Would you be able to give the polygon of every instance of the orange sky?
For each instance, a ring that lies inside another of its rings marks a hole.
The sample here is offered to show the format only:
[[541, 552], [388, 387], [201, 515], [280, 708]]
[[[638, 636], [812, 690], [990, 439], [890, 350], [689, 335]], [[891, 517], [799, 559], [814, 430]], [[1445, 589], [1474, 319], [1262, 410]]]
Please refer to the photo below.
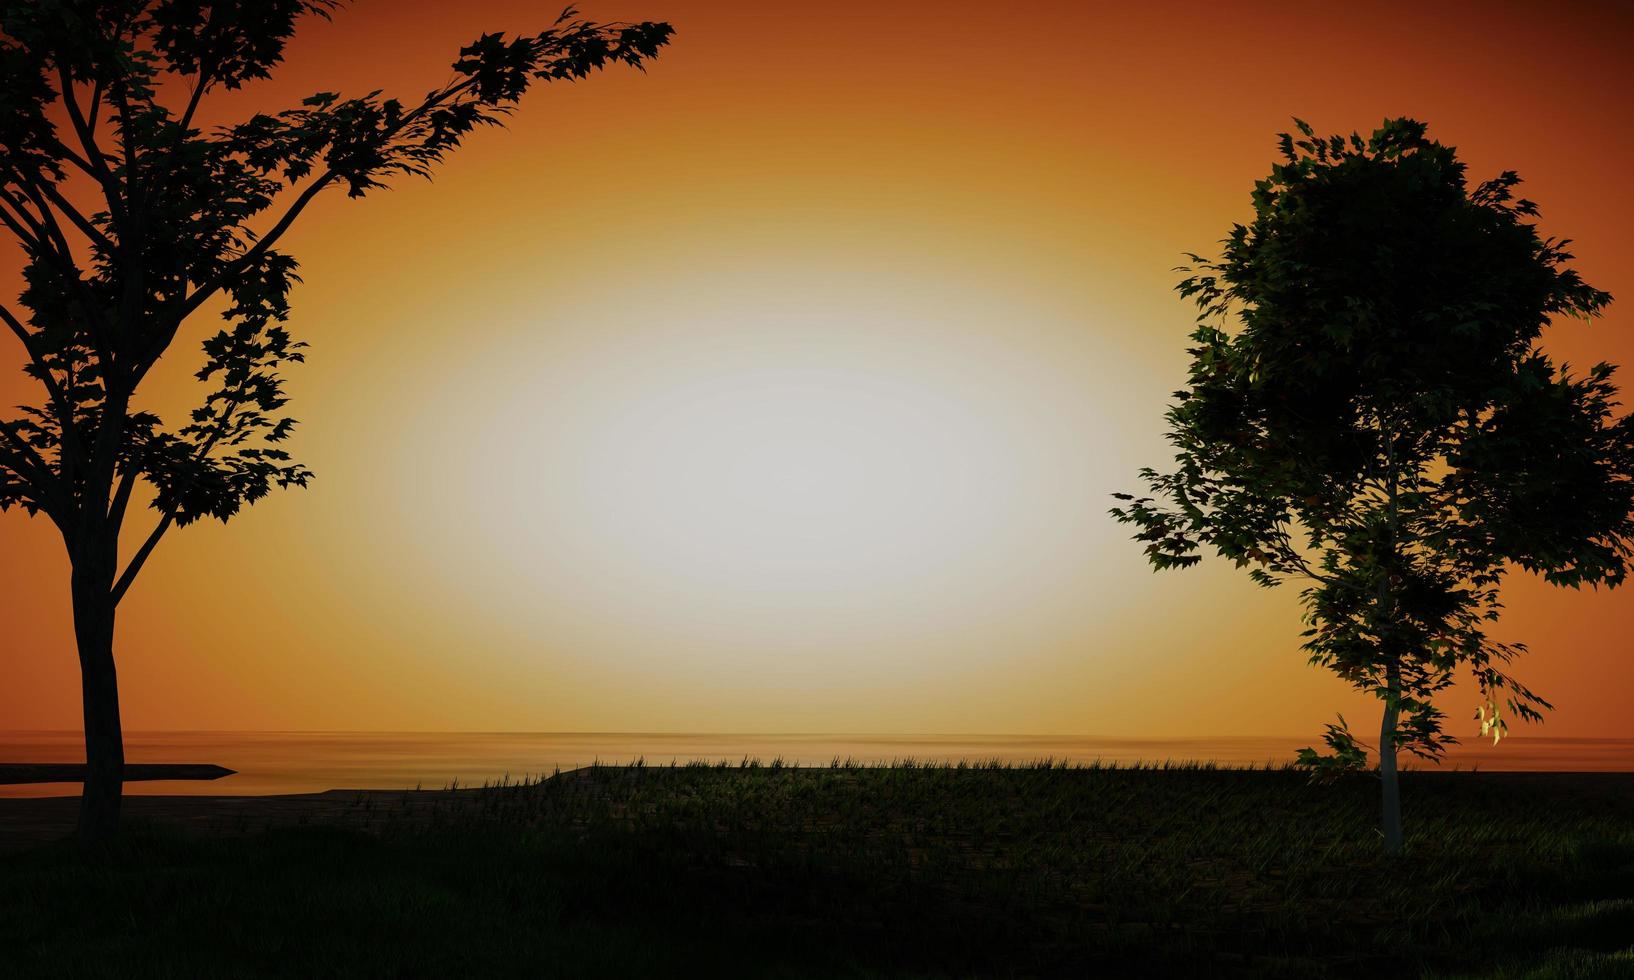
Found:
[[[1634, 362], [1634, 131], [1627, 124], [1634, 18], [1605, 4], [797, 4], [608, 0], [585, 5], [592, 19], [669, 19], [679, 33], [647, 75], [622, 70], [531, 94], [506, 130], [480, 133], [437, 174], [357, 202], [330, 195], [285, 243], [303, 265], [291, 327], [314, 348], [289, 377], [301, 428], [293, 448], [319, 475], [310, 490], [276, 494], [233, 522], [173, 532], [121, 608], [118, 646], [127, 728], [915, 732], [1177, 735], [1314, 733], [1338, 709], [1373, 726], [1377, 711], [1303, 660], [1294, 590], [1263, 591], [1219, 563], [1158, 577], [1104, 510], [1140, 466], [1166, 463], [1160, 415], [1183, 375], [1191, 309], [1171, 293], [1182, 251], [1207, 249], [1240, 219], [1293, 114], [1326, 131], [1368, 130], [1386, 115], [1415, 115], [1460, 150], [1476, 177], [1519, 169], [1550, 233], [1574, 238], [1584, 276], [1624, 299], [1600, 323], [1557, 327], [1548, 345], [1566, 360]], [[218, 119], [326, 89], [420, 94], [444, 78], [455, 48], [483, 31], [536, 29], [550, 13], [529, 2], [365, 2], [300, 30], [278, 79], [223, 102]], [[1634, 591], [1574, 594], [1515, 579], [1501, 632], [1534, 648], [1517, 673], [1557, 704], [1548, 734], [1633, 737], [1634, 672], [1625, 667]], [[77, 728], [79, 707], [61, 544], [45, 521], [0, 517], [8, 648], [0, 681], [0, 728]], [[164, 361], [146, 401], [174, 416], [190, 405], [204, 317]], [[1458, 735], [1476, 697], [1462, 687], [1443, 700]], [[16, 402], [23, 380], [6, 376], [0, 392]]]

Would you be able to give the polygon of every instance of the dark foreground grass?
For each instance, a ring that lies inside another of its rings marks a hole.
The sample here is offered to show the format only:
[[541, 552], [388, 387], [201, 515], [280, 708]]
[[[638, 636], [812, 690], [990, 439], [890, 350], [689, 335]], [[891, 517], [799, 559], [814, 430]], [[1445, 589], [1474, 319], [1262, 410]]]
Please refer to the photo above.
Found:
[[1295, 772], [1192, 769], [595, 767], [529, 785], [400, 797], [363, 796], [338, 820], [231, 835], [187, 835], [164, 825], [139, 826], [115, 851], [85, 855], [68, 843], [0, 856], [0, 972], [21, 976], [193, 977], [728, 976], [1415, 976], [1634, 977], [1634, 776], [1409, 774], [1404, 778], [1409, 855], [1387, 860], [1374, 832], [1377, 785], [1369, 779], [1316, 788]]

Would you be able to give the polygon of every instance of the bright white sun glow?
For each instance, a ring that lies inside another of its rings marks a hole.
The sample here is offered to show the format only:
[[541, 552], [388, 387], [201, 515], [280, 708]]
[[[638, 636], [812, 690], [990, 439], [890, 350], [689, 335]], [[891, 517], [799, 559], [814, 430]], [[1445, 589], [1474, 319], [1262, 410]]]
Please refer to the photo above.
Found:
[[836, 667], [874, 677], [956, 668], [1060, 627], [1067, 610], [1080, 609], [1093, 562], [1084, 545], [1101, 532], [1109, 464], [1095, 438], [1103, 412], [1072, 368], [1029, 348], [1027, 331], [995, 332], [982, 318], [1010, 315], [993, 296], [988, 306], [933, 290], [891, 298], [783, 294], [770, 282], [762, 295], [725, 310], [662, 304], [641, 310], [561, 312], [549, 330], [512, 326], [505, 346], [444, 370], [448, 399], [434, 399], [412, 445], [403, 447], [405, 508], [465, 602], [526, 626], [542, 647], [566, 656], [609, 656], [637, 670], [671, 669], [679, 653], [692, 671], [774, 675], [802, 684]]

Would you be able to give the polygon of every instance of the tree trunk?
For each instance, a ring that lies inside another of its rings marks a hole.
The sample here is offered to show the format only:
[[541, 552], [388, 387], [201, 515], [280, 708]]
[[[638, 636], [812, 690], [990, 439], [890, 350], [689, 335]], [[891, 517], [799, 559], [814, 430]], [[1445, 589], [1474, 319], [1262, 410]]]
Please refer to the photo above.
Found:
[[72, 590], [74, 625], [81, 668], [86, 765], [78, 830], [82, 843], [101, 843], [112, 839], [118, 832], [122, 790], [124, 758], [116, 669], [113, 652], [115, 605], [111, 598], [112, 572], [100, 562], [90, 562], [87, 569], [76, 563]]
[[1379, 763], [1382, 786], [1382, 828], [1386, 853], [1399, 854], [1402, 849], [1402, 831], [1396, 744], [1396, 731], [1399, 712], [1400, 674], [1399, 668], [1393, 661], [1387, 668], [1387, 696], [1382, 720], [1379, 751]]

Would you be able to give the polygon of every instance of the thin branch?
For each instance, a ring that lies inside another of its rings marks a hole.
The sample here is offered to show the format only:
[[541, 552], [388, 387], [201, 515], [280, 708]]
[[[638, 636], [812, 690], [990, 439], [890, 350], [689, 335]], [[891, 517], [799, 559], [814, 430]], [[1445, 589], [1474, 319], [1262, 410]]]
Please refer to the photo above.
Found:
[[[271, 248], [288, 229], [303, 210], [320, 191], [339, 176], [334, 170], [328, 169], [307, 187], [273, 227], [239, 258], [230, 263], [214, 278], [198, 287], [193, 294], [183, 301], [177, 317], [178, 324], [224, 286], [229, 279]], [[467, 79], [431, 95], [404, 116], [384, 137], [388, 142], [433, 109], [464, 93], [475, 86], [475, 79]]]
[[4, 202], [18, 218], [25, 222], [36, 246], [48, 244], [42, 240], [47, 236], [47, 231], [40, 217], [28, 208], [29, 201], [15, 194], [9, 186], [0, 183], [0, 202]]
[[53, 184], [47, 183], [41, 186], [44, 193], [56, 207], [60, 211], [73, 223], [76, 228], [94, 244], [111, 253], [115, 250], [114, 244], [76, 209], [58, 192]]
[[[21, 203], [5, 188], [0, 187], [0, 198], [36, 227], [31, 250], [34, 255], [51, 258], [58, 267], [65, 281], [81, 293], [84, 314], [89, 322], [91, 335], [110, 374], [113, 367], [108, 351], [106, 326], [102, 321], [96, 297], [85, 282], [69, 245], [50, 209], [35, 192], [29, 195], [41, 213], [37, 217], [21, 207]], [[22, 233], [4, 211], [0, 208], [0, 220], [4, 220], [21, 237]], [[26, 192], [32, 190], [13, 166], [12, 173], [20, 179], [19, 186]], [[44, 218], [44, 225], [36, 225], [39, 218]]]
[[0, 318], [19, 339], [32, 362], [40, 371], [40, 379], [59, 406], [59, 422], [64, 428], [65, 436], [72, 438], [73, 428], [72, 414], [65, 393], [54, 377], [50, 369], [34, 349], [31, 338], [22, 322], [4, 305], [0, 305]]
[[209, 281], [200, 285], [193, 293], [182, 301], [175, 319], [178, 324], [198, 308], [212, 295], [225, 286], [229, 279], [269, 250], [272, 246], [289, 228], [300, 214], [323, 189], [338, 176], [331, 169], [312, 182], [291, 205], [272, 228], [241, 256], [228, 264], [226, 268]]
[[36, 185], [14, 166], [9, 168], [14, 179], [14, 185], [25, 193], [38, 212], [34, 217], [40, 225], [40, 233], [48, 237], [55, 246], [65, 266], [78, 277], [78, 266], [75, 261], [73, 252], [51, 208]]
[[135, 466], [127, 466], [121, 476], [120, 483], [116, 490], [108, 512], [109, 524], [116, 529], [120, 527], [136, 482], [140, 475], [140, 469]]
[[[180, 132], [184, 139], [194, 115], [209, 84], [209, 73], [201, 68], [198, 81], [192, 93], [188, 104], [179, 123]], [[182, 139], [177, 139], [179, 144]]]
[[133, 556], [123, 573], [113, 587], [110, 594], [111, 603], [116, 606], [134, 581], [139, 572], [173, 522], [174, 513], [166, 513]]
[[[124, 84], [116, 83], [110, 93], [118, 121], [125, 179], [123, 203], [124, 219], [116, 225], [120, 246], [119, 253], [123, 274], [123, 289], [119, 308], [123, 325], [138, 323], [146, 282], [145, 271], [141, 258], [145, 235], [144, 223], [145, 197], [138, 180], [139, 166], [132, 135], [131, 110]], [[99, 455], [111, 474], [115, 446], [99, 446]], [[122, 363], [118, 373], [108, 364], [107, 379], [110, 385], [123, 368]], [[127, 380], [126, 391], [134, 391], [139, 378]], [[110, 208], [120, 203], [118, 195], [110, 192]], [[134, 337], [126, 334], [127, 343], [134, 341]], [[146, 370], [138, 367], [139, 374]]]
[[123, 168], [125, 175], [125, 196], [133, 202], [138, 196], [138, 160], [133, 141], [130, 104], [123, 84], [116, 84], [111, 92], [119, 125], [119, 136], [123, 154]]
[[33, 360], [33, 353], [31, 341], [25, 326], [21, 322], [9, 309], [0, 304], [0, 320], [4, 320], [8, 326], [23, 344]]
[[1293, 551], [1291, 547], [1285, 543], [1276, 547], [1284, 561], [1291, 565], [1296, 572], [1322, 584], [1336, 587], [1356, 589], [1356, 587], [1337, 578], [1320, 573], [1311, 567], [1307, 560]]
[[[74, 477], [74, 462], [77, 454], [84, 452], [72, 406], [66, 392], [42, 357], [35, 351], [29, 335], [21, 322], [4, 306], [0, 304], [0, 317], [20, 340], [31, 361], [38, 370], [37, 377], [46, 389], [57, 410], [58, 424], [66, 452], [60, 454], [61, 480], [66, 485], [71, 485]], [[70, 386], [74, 382], [70, 376]]]
[[100, 183], [102, 178], [100, 174], [91, 166], [90, 162], [83, 157], [71, 147], [57, 139], [50, 139], [49, 143], [51, 151]]
[[[9, 205], [34, 227], [33, 254], [54, 260], [65, 280], [81, 293], [85, 316], [90, 324], [90, 332], [107, 369], [111, 372], [114, 365], [108, 355], [107, 332], [96, 297], [84, 280], [75, 258], [50, 209], [13, 166], [10, 171], [17, 179], [17, 188], [30, 193], [31, 200], [41, 213], [38, 217], [24, 208], [9, 190], [0, 185], [0, 200]], [[0, 208], [0, 219], [11, 225], [10, 217]], [[13, 231], [21, 235], [20, 231], [13, 225]]]
[[[141, 569], [173, 522], [176, 513], [173, 507], [165, 512], [161, 520], [135, 554], [115, 584], [111, 593], [111, 601], [116, 606], [133, 583]], [[239, 384], [237, 400], [231, 402], [216, 429], [200, 447], [193, 462], [202, 462], [207, 458], [227, 430], [233, 415], [246, 399], [244, 392], [244, 384]], [[116, 493], [115, 504], [121, 517], [129, 498], [134, 481], [133, 470], [127, 470]]]
[[[88, 124], [78, 110], [77, 101], [71, 97], [71, 83], [64, 69], [59, 66], [59, 76], [63, 81], [65, 96], [74, 128], [88, 159], [82, 163], [59, 141], [58, 145], [84, 171], [95, 179], [101, 187], [119, 240], [123, 242], [127, 234], [127, 215], [117, 178], [108, 167], [105, 158], [95, 140], [94, 129], [100, 106], [102, 83], [98, 80], [93, 95], [93, 116]], [[110, 255], [118, 251], [112, 242], [98, 232], [93, 236], [86, 223], [76, 222], [94, 242], [98, 242]], [[106, 354], [106, 342], [100, 338], [103, 348], [102, 353]]]
[[104, 80], [98, 76], [93, 85], [92, 96], [87, 114], [88, 120], [87, 135], [91, 137], [94, 145], [94, 134], [100, 118], [102, 96], [104, 92]]
[[[66, 68], [59, 62], [58, 75], [64, 103], [74, 130], [86, 155], [86, 169], [110, 190], [117, 189], [117, 183], [94, 137], [95, 115], [89, 122], [80, 111], [77, 100], [72, 96], [72, 81]], [[99, 113], [102, 84], [99, 80], [93, 93], [93, 113]], [[109, 194], [110, 203], [115, 203], [117, 195]]]
[[[12, 232], [23, 246], [31, 252], [41, 249], [41, 242], [31, 230], [23, 227], [21, 221], [32, 222], [26, 211], [22, 211], [4, 190], [0, 187], [0, 205], [0, 219]], [[11, 209], [16, 209], [17, 213], [13, 214]]]

